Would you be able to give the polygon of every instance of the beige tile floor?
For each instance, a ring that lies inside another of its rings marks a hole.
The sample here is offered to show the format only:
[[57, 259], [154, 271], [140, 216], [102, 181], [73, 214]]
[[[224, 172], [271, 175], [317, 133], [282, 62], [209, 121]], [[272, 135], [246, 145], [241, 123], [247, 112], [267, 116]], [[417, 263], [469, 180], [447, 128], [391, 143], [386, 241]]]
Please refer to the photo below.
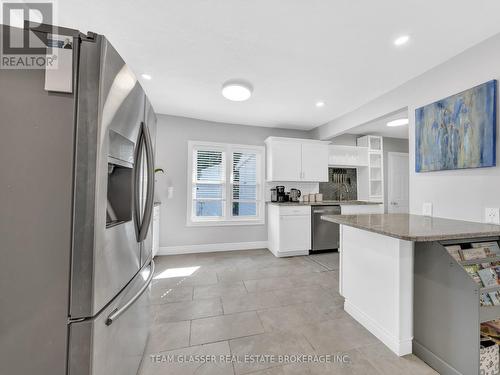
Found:
[[[155, 257], [156, 277], [153, 282], [151, 311], [152, 317], [151, 332], [139, 375], [226, 375], [251, 374], [255, 375], [342, 374], [384, 375], [399, 374], [437, 374], [416, 356], [397, 357], [364, 328], [342, 310], [343, 300], [338, 293], [338, 253], [327, 253], [303, 257], [275, 258], [267, 249]], [[298, 355], [340, 355], [345, 361], [324, 363], [282, 363], [277, 356]], [[264, 360], [265, 355], [275, 355], [274, 360]], [[153, 360], [151, 355], [161, 355]]]

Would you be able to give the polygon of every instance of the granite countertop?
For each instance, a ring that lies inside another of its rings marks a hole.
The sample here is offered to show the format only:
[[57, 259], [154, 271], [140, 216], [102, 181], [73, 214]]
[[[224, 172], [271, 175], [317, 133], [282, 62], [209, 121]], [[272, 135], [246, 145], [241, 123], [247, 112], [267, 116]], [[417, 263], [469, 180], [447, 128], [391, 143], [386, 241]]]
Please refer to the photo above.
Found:
[[343, 201], [339, 201], [325, 200], [320, 202], [305, 202], [299, 201], [301, 202], [266, 202], [269, 204], [281, 206], [310, 206], [333, 205], [341, 205], [339, 206], [346, 205], [378, 205], [383, 203], [378, 202], [362, 201], [357, 200]]
[[418, 242], [459, 239], [484, 237], [493, 236], [500, 236], [500, 225], [488, 224], [417, 215], [405, 214], [364, 214], [360, 215], [325, 215], [321, 216], [322, 219], [328, 221], [357, 228], [404, 240]]

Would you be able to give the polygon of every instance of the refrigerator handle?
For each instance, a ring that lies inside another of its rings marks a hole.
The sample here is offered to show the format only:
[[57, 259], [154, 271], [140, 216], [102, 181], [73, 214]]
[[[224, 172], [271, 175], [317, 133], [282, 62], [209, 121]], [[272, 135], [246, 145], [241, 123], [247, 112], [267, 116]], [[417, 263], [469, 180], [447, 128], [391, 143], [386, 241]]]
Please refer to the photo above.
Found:
[[154, 275], [155, 265], [154, 261], [151, 259], [150, 268], [150, 273], [145, 283], [137, 293], [125, 304], [121, 308], [113, 310], [106, 320], [106, 325], [109, 326], [117, 319], [137, 301], [147, 289], [151, 283]]
[[147, 234], [151, 221], [154, 204], [154, 158], [152, 142], [150, 135], [149, 130], [146, 124], [142, 122], [143, 133], [143, 139], [146, 149], [147, 167], [148, 165], [147, 176], [148, 174], [147, 183], [147, 189], [145, 207], [143, 219], [140, 229], [139, 238], [139, 242], [141, 242], [146, 238]]
[[141, 220], [139, 187], [140, 183], [141, 163], [141, 158], [143, 147], [143, 128], [141, 123], [137, 140], [136, 145], [134, 159], [134, 184], [133, 188], [134, 194], [134, 213], [133, 215], [135, 227], [137, 242], [140, 242], [140, 236]]

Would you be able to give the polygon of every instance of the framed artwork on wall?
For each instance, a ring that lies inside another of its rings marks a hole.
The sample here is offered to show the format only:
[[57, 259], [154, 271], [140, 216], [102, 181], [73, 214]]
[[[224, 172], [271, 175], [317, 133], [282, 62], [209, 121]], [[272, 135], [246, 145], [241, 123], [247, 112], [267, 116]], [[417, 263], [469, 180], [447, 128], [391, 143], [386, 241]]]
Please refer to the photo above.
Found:
[[496, 132], [497, 80], [492, 80], [485, 83], [420, 108], [415, 110], [415, 148], [416, 172], [425, 172], [471, 168], [492, 167], [496, 165]]

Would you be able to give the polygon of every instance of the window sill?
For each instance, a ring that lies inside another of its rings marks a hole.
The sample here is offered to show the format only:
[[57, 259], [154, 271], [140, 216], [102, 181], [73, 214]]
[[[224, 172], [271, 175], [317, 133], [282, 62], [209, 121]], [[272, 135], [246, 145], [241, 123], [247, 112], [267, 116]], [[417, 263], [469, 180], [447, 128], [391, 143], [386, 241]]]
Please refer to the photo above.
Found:
[[185, 226], [192, 227], [200, 227], [223, 226], [242, 226], [261, 225], [265, 225], [265, 219], [260, 219], [248, 220], [216, 220], [198, 221], [194, 221], [188, 220]]

